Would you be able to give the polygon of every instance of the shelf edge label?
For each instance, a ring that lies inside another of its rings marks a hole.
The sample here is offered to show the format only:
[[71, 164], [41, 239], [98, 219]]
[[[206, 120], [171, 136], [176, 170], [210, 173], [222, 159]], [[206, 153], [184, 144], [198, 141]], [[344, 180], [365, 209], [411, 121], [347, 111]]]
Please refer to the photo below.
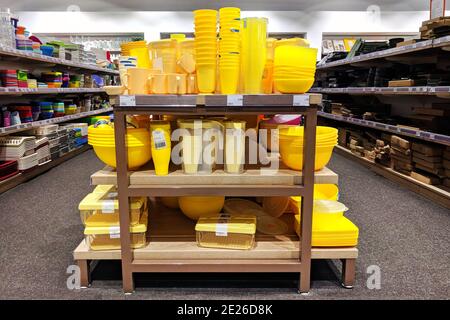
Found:
[[243, 95], [227, 95], [227, 106], [243, 106]]
[[293, 95], [293, 106], [297, 106], [306, 107], [310, 106], [310, 99], [309, 95], [302, 94], [304, 95]]
[[120, 106], [132, 107], [136, 106], [136, 96], [132, 95], [123, 95], [119, 97]]

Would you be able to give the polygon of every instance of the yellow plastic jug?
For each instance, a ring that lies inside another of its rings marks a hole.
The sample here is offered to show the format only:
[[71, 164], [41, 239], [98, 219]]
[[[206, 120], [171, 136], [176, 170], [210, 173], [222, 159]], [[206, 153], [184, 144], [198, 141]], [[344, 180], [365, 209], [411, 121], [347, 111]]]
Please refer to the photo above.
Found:
[[171, 153], [171, 132], [170, 123], [165, 121], [151, 121], [150, 124], [151, 138], [152, 136], [151, 144], [152, 156], [155, 168], [156, 175], [168, 175]]

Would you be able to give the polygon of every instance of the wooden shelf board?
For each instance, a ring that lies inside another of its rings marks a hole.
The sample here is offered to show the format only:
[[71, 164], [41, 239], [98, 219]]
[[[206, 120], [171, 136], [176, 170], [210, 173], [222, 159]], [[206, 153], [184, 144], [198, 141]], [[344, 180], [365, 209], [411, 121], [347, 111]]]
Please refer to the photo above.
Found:
[[50, 124], [56, 124], [87, 117], [89, 116], [96, 115], [112, 111], [112, 108], [105, 108], [91, 111], [78, 113], [76, 114], [59, 117], [49, 119], [45, 120], [33, 121], [33, 122], [16, 125], [13, 126], [0, 128], [0, 136], [19, 132], [28, 130], [42, 126]]
[[[247, 260], [286, 260], [299, 259], [299, 239], [294, 230], [294, 214], [285, 214], [281, 218], [288, 226], [288, 232], [281, 236], [269, 236], [256, 232], [256, 244], [253, 250], [235, 250], [204, 248], [197, 247], [195, 236], [195, 222], [187, 218], [178, 210], [168, 209], [158, 202], [153, 202], [149, 209], [148, 242], [144, 248], [133, 250], [133, 256], [135, 260]], [[74, 252], [74, 259], [79, 260], [118, 260], [121, 256], [120, 250], [97, 251], [90, 251], [83, 240]], [[348, 248], [312, 248], [312, 259], [350, 259], [357, 258], [358, 254], [357, 248], [352, 247]]]
[[101, 88], [8, 88], [0, 87], [0, 95], [3, 96], [14, 95], [12, 96], [23, 95], [30, 95], [51, 94], [78, 94], [101, 93], [107, 92]]
[[[193, 175], [189, 175], [183, 174], [181, 170], [175, 171], [166, 176], [156, 176], [153, 169], [143, 168], [141, 171], [129, 172], [130, 182], [130, 186], [138, 185], [142, 187], [153, 185], [182, 186], [183, 184], [196, 185], [215, 185], [219, 187], [222, 185], [234, 185], [238, 186], [249, 185], [264, 185], [268, 186], [279, 185], [297, 185], [302, 183], [302, 173], [300, 172], [287, 169], [280, 169], [276, 175], [262, 175], [259, 169], [248, 170], [243, 174], [239, 175], [226, 173], [222, 170], [218, 170], [211, 174]], [[104, 184], [117, 185], [117, 176], [116, 171], [112, 168], [107, 166], [103, 169], [98, 171], [91, 176], [91, 184], [94, 185]], [[338, 175], [328, 168], [325, 168], [315, 173], [315, 184], [338, 184]]]

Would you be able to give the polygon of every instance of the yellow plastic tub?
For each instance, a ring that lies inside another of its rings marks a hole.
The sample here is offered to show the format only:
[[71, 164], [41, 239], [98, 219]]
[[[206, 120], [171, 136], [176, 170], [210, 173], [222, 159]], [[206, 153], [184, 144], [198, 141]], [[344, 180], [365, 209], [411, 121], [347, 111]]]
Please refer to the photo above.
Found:
[[[339, 189], [337, 185], [331, 184], [314, 184], [314, 200], [325, 200], [338, 201], [339, 197]], [[302, 197], [298, 196], [290, 197], [290, 207], [293, 212], [297, 214], [301, 213], [301, 207]]]
[[197, 243], [199, 247], [245, 250], [249, 250], [254, 246], [256, 229], [256, 217], [249, 215], [234, 216], [224, 215], [218, 215], [214, 217], [200, 218], [195, 227], [197, 238]]
[[193, 220], [197, 220], [202, 217], [206, 217], [219, 214], [224, 206], [225, 197], [221, 196], [186, 196], [184, 197], [179, 197], [178, 201], [181, 211], [189, 218]]
[[[303, 167], [303, 147], [297, 146], [290, 143], [285, 140], [280, 140], [280, 151], [282, 162], [291, 169], [301, 171]], [[314, 170], [317, 171], [323, 169], [329, 162], [331, 158], [335, 144], [331, 145], [333, 146], [316, 147], [316, 153]]]
[[[80, 217], [83, 224], [87, 226], [115, 226], [119, 225], [119, 208], [116, 188], [113, 186], [108, 186], [101, 192], [98, 190], [85, 196], [85, 197], [79, 204], [78, 208], [80, 212]], [[147, 198], [143, 197], [136, 197], [131, 199], [130, 206], [130, 224], [134, 225], [138, 223], [142, 214], [147, 210]]]
[[274, 61], [275, 69], [280, 65], [284, 65], [288, 66], [297, 67], [315, 68], [317, 59], [317, 49], [313, 48], [307, 48], [298, 46], [286, 45], [281, 46], [276, 46], [275, 51]]
[[274, 86], [276, 91], [282, 93], [288, 94], [289, 93], [295, 93], [302, 94], [307, 92], [310, 90], [314, 83], [314, 78], [308, 79], [280, 79], [274, 78]]
[[[313, 219], [312, 232], [312, 241], [311, 245], [314, 247], [355, 247], [358, 243], [359, 230], [357, 226], [351, 222], [347, 217], [341, 217], [337, 219], [327, 220], [321, 220]], [[300, 223], [300, 217], [296, 214], [295, 219], [294, 227], [299, 237], [301, 236]]]
[[[86, 244], [88, 245], [91, 250], [99, 251], [100, 250], [119, 250], [121, 247], [119, 226], [109, 227], [111, 226], [96, 226], [94, 227], [86, 227], [84, 232]], [[146, 244], [146, 237], [148, 218], [148, 214], [146, 213], [141, 216], [139, 224], [131, 225], [130, 228], [131, 237], [130, 235], [131, 247], [134, 249], [144, 247]]]
[[161, 201], [165, 207], [172, 209], [178, 209], [179, 207], [178, 197], [161, 197]]

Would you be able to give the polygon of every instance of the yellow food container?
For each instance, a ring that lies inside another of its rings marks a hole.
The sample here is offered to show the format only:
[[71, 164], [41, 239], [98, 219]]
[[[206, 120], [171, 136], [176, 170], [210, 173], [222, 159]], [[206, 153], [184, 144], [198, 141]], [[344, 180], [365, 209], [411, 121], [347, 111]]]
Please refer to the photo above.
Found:
[[[311, 245], [314, 247], [355, 247], [358, 243], [359, 230], [357, 226], [351, 222], [348, 218], [342, 216], [341, 218], [328, 220], [324, 219], [313, 219], [312, 230], [312, 241]], [[301, 236], [300, 223], [300, 219], [299, 215], [296, 215], [294, 225], [296, 231], [299, 236]]]
[[[339, 197], [339, 190], [337, 185], [331, 184], [314, 184], [314, 200], [328, 200], [337, 201]], [[301, 207], [302, 197], [298, 196], [290, 197], [290, 202], [289, 204], [291, 209], [295, 214], [299, 214], [301, 211]]]
[[168, 174], [171, 155], [171, 130], [170, 123], [165, 121], [150, 121], [151, 141], [151, 146], [152, 158], [154, 163], [156, 175], [166, 175]]
[[[100, 188], [89, 194], [80, 202], [78, 206], [82, 223], [87, 226], [114, 226], [119, 225], [119, 206], [117, 196], [117, 189], [113, 186], [99, 186]], [[144, 213], [147, 209], [147, 198], [143, 197], [131, 198], [130, 207], [130, 225], [138, 224], [142, 213]]]
[[256, 217], [251, 215], [232, 216], [228, 215], [219, 215], [214, 217], [200, 218], [195, 227], [197, 238], [197, 243], [199, 247], [218, 248], [228, 249], [249, 250], [254, 246], [256, 229]]
[[[117, 250], [121, 248], [120, 231], [119, 226], [86, 226], [84, 233], [86, 243], [91, 250]], [[148, 218], [148, 214], [146, 213], [141, 216], [139, 223], [140, 224], [130, 225], [130, 236], [131, 248], [135, 249], [143, 247], [146, 245], [146, 237]]]

